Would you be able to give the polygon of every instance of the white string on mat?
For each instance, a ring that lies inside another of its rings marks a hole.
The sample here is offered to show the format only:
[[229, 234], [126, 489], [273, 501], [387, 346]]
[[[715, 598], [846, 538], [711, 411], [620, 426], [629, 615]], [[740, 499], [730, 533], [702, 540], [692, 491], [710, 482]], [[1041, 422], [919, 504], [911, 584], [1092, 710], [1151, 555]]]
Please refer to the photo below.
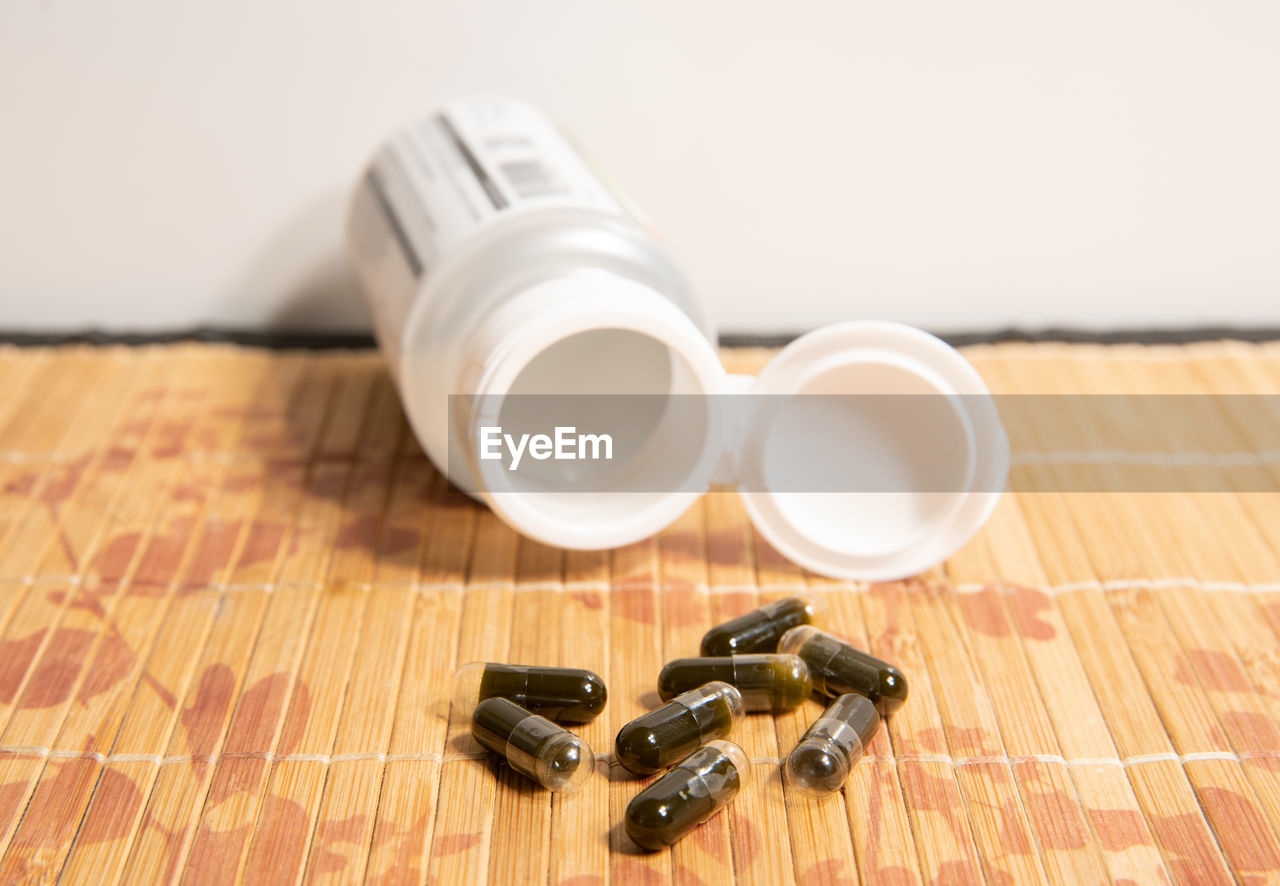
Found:
[[[1234, 452], [1218, 453], [1199, 451], [1172, 453], [1119, 450], [1101, 450], [1021, 451], [1010, 455], [1010, 466], [1031, 465], [1067, 465], [1080, 464], [1109, 466], [1116, 465], [1171, 467], [1250, 467], [1280, 464], [1280, 449], [1269, 449], [1256, 452]], [[1113, 491], [1122, 493], [1129, 490], [1118, 489]]]
[[[1051, 595], [1056, 595], [1079, 591], [1109, 591], [1135, 589], [1152, 590], [1179, 588], [1188, 588], [1205, 592], [1256, 593], [1271, 593], [1280, 592], [1280, 581], [1262, 582], [1248, 582], [1198, 579], [1188, 576], [1159, 578], [1138, 578], [1102, 581], [1094, 579], [1051, 585], [1028, 585], [1028, 589], [1042, 592]], [[990, 590], [1002, 590], [1001, 583], [964, 582], [953, 585], [954, 590], [960, 593], [974, 593]]]
[[[367, 592], [375, 590], [413, 590], [419, 593], [484, 591], [581, 593], [586, 592], [610, 594], [615, 586], [603, 581], [569, 582], [488, 582], [469, 584], [462, 582], [425, 582], [410, 580], [379, 582], [350, 582], [337, 579], [328, 581], [297, 581], [254, 583], [212, 583], [190, 587], [179, 581], [156, 587], [166, 591], [236, 593], [258, 592], [269, 593], [282, 589], [307, 589], [318, 590], [337, 585]], [[989, 582], [961, 582], [951, 584], [951, 589], [962, 594], [977, 593], [989, 590], [1008, 592], [1021, 588], [1056, 595], [1080, 591], [1109, 591], [1133, 589], [1157, 590], [1175, 588], [1188, 588], [1211, 593], [1223, 592], [1249, 594], [1280, 593], [1280, 581], [1248, 582], [1179, 576], [1160, 578], [1137, 578], [1101, 581], [1094, 579], [1046, 585], [1019, 585], [995, 579]], [[711, 586], [698, 582], [680, 589], [707, 595], [750, 594], [801, 594], [865, 593], [876, 586], [862, 583], [808, 586], [803, 584], [723, 585]], [[79, 575], [25, 575], [18, 577], [0, 577], [0, 582], [25, 585], [83, 585], [86, 579]], [[111, 583], [119, 591], [134, 584], [129, 577]], [[664, 593], [659, 581], [652, 588], [657, 593]]]
[[[107, 754], [86, 750], [57, 749], [41, 746], [0, 746], [0, 755], [41, 757], [51, 759], [90, 759], [102, 764], [142, 762], [164, 765], [243, 759], [283, 762], [315, 763], [326, 765], [348, 762], [430, 762], [440, 764], [488, 758], [486, 753], [411, 753], [353, 752], [334, 754], [321, 754], [258, 752], [228, 752], [199, 755], [173, 755], [122, 753]], [[1069, 758], [1056, 754], [952, 756], [948, 754], [868, 754], [863, 759], [879, 763], [935, 763], [957, 767], [984, 765], [1022, 765], [1034, 763], [1076, 766], [1107, 766], [1124, 767], [1164, 762], [1181, 764], [1212, 761], [1245, 762], [1256, 759], [1280, 759], [1280, 750], [1239, 751], [1167, 752], [1119, 757], [1085, 757]], [[784, 758], [764, 755], [749, 758], [754, 765], [780, 765]], [[596, 754], [596, 759], [612, 766], [621, 765], [613, 753]]]

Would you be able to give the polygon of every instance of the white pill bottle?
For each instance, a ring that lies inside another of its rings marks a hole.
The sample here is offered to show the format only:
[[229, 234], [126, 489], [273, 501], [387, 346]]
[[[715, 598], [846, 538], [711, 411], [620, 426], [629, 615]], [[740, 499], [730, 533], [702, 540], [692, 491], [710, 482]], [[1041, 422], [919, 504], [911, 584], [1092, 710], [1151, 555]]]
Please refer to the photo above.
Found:
[[[815, 573], [875, 581], [909, 576], [946, 558], [972, 536], [993, 510], [1008, 471], [1008, 443], [985, 386], [971, 364], [941, 340], [913, 328], [882, 322], [837, 324], [803, 336], [784, 348], [755, 379], [728, 375], [717, 357], [715, 332], [666, 247], [599, 179], [553, 124], [528, 104], [503, 96], [455, 100], [383, 144], [357, 186], [348, 218], [348, 248], [374, 322], [374, 329], [416, 436], [434, 464], [518, 531], [550, 545], [582, 549], [611, 548], [647, 538], [670, 524], [714, 483], [737, 483], [747, 511], [760, 533], [779, 551]], [[501, 425], [503, 402], [538, 402], [529, 396], [633, 396], [632, 421], [647, 423], [639, 443], [618, 454], [616, 489], [593, 474], [588, 488], [577, 488], [574, 463], [529, 462], [518, 472], [480, 456], [483, 430]], [[875, 471], [893, 475], [892, 491], [820, 491], [787, 483], [790, 465], [774, 463], [812, 449], [813, 456], [854, 464], [873, 449]], [[753, 408], [727, 415], [716, 405], [743, 393], [764, 404], [796, 397], [808, 404], [835, 404], [833, 414], [814, 416], [812, 409]], [[863, 408], [885, 395], [930, 398], [924, 428], [917, 409]], [[665, 397], [680, 408], [652, 408]]]

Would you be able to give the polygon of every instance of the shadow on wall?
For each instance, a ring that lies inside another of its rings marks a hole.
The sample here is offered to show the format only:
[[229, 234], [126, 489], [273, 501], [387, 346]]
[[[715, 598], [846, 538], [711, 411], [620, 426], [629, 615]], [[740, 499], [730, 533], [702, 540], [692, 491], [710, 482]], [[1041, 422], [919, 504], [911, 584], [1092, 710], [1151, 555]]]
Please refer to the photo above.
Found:
[[324, 193], [302, 207], [273, 233], [247, 263], [229, 288], [224, 316], [242, 317], [244, 326], [279, 332], [368, 333], [370, 319], [345, 253], [345, 223], [350, 187], [343, 186]]

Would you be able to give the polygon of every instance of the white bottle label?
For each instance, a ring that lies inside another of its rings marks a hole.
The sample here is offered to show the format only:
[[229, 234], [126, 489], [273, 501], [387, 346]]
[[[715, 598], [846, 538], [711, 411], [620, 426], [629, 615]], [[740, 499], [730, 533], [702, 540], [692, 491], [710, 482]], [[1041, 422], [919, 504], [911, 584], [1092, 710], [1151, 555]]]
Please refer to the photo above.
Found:
[[481, 98], [452, 101], [438, 114], [397, 135], [376, 158], [369, 173], [369, 183], [413, 277], [421, 279], [450, 251], [478, 230], [515, 212], [554, 207], [577, 207], [622, 214], [622, 208], [553, 125], [536, 110], [518, 101], [504, 98]]
[[394, 375], [398, 371], [402, 335], [410, 307], [425, 281], [448, 254], [478, 232], [517, 213], [563, 208], [587, 209], [625, 216], [625, 210], [554, 126], [540, 112], [520, 101], [498, 96], [450, 101], [439, 113], [399, 133], [378, 152], [357, 191], [348, 223], [349, 253], [371, 304], [376, 333], [389, 358]]

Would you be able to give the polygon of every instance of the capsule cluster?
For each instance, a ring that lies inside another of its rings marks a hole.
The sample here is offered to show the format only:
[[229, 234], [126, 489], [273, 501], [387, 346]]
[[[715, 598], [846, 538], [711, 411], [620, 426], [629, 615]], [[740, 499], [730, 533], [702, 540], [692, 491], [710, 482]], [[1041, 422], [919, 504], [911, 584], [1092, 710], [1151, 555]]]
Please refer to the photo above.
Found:
[[[727, 739], [746, 712], [781, 713], [795, 709], [814, 693], [831, 700], [827, 708], [808, 728], [782, 767], [790, 791], [818, 797], [840, 790], [882, 721], [906, 700], [909, 687], [900, 670], [815, 627], [819, 607], [812, 598], [794, 597], [772, 603], [711, 629], [703, 638], [700, 657], [671, 660], [660, 672], [657, 689], [664, 704], [624, 725], [615, 738], [615, 758], [622, 767], [639, 776], [661, 775], [632, 799], [623, 818], [626, 832], [641, 847], [654, 850], [671, 845], [732, 801], [751, 776], [750, 762], [740, 746]], [[602, 712], [608, 696], [603, 679], [588, 670], [475, 662], [458, 670], [453, 709], [470, 723], [473, 737], [519, 772], [551, 791], [570, 792], [585, 784], [596, 763], [592, 750], [582, 739], [555, 723], [587, 724]]]
[[[830, 701], [825, 711], [806, 731], [784, 762], [783, 775], [789, 788], [799, 794], [819, 796], [840, 790], [878, 729], [882, 718], [894, 712], [907, 698], [908, 684], [900, 669], [853, 646], [813, 625], [820, 615], [816, 599], [793, 596], [765, 606], [711, 629], [701, 641], [702, 657], [678, 659], [667, 664], [659, 674], [658, 687], [661, 698], [677, 700], [694, 687], [726, 684], [739, 690], [744, 710], [780, 713], [796, 709], [814, 692]], [[620, 733], [619, 761], [632, 769], [623, 753]]]

